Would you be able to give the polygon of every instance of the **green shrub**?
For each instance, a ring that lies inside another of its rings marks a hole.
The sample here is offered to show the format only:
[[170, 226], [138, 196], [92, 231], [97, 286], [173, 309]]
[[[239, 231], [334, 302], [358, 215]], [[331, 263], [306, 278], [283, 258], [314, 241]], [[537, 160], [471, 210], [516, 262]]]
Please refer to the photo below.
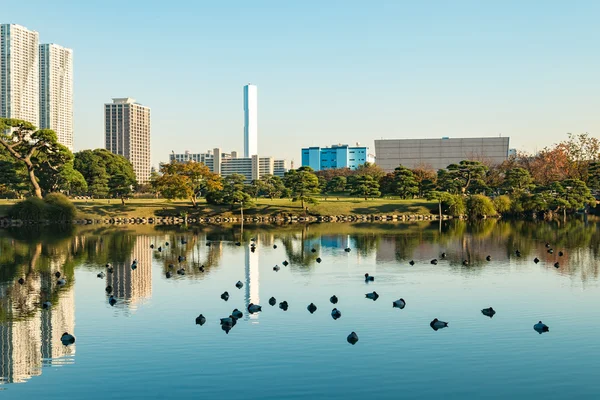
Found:
[[493, 199], [493, 205], [497, 213], [502, 214], [509, 212], [511, 209], [511, 200], [509, 196], [505, 195], [500, 195], [502, 196], [498, 196]]
[[39, 221], [46, 220], [64, 222], [69, 222], [76, 218], [76, 207], [71, 203], [67, 197], [59, 193], [50, 193], [43, 200], [36, 197], [31, 197], [12, 206], [8, 212], [8, 216], [12, 219]]
[[484, 217], [493, 216], [497, 214], [491, 199], [489, 197], [482, 195], [470, 195], [467, 200], [467, 207], [469, 216], [474, 217]]
[[23, 201], [17, 203], [12, 206], [8, 211], [8, 215], [11, 219], [28, 220], [32, 220], [37, 221], [42, 220], [47, 218], [47, 208], [46, 204], [43, 200], [36, 197], [30, 197]]
[[466, 210], [465, 203], [463, 196], [459, 195], [446, 195], [443, 199], [443, 203], [449, 215], [457, 217], [462, 216], [466, 214]]
[[66, 196], [60, 193], [50, 193], [43, 199], [47, 206], [47, 218], [53, 221], [71, 221], [75, 219], [76, 213], [76, 208]]

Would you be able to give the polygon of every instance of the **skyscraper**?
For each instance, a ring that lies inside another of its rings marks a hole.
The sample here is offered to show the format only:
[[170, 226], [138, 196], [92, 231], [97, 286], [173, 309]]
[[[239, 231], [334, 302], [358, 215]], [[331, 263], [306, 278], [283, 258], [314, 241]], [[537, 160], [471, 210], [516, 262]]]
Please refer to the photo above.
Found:
[[0, 117], [20, 119], [25, 120], [35, 125], [39, 125], [39, 51], [38, 46], [39, 34], [19, 25], [11, 24], [1, 24], [0, 29]]
[[249, 84], [244, 87], [244, 157], [248, 158], [258, 154], [258, 109], [257, 90], [257, 86]]
[[73, 51], [55, 44], [41, 44], [39, 48], [40, 103], [40, 115], [39, 128], [44, 129], [51, 129], [56, 132], [59, 142], [73, 151]]
[[138, 183], [148, 183], [150, 176], [150, 108], [137, 103], [131, 98], [113, 98], [113, 103], [105, 104], [105, 148], [115, 154], [121, 155], [128, 159], [132, 164]]

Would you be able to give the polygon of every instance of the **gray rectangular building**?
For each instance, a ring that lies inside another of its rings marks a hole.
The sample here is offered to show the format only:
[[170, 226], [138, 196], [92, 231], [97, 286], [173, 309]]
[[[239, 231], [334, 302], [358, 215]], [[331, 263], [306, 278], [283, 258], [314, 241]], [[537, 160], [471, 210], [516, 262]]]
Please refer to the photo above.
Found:
[[400, 165], [410, 168], [424, 167], [436, 170], [443, 169], [454, 163], [458, 163], [462, 160], [475, 160], [484, 162], [488, 164], [500, 164], [508, 158], [509, 146], [509, 137], [489, 137], [487, 138], [452, 138], [430, 139], [389, 139], [375, 140], [376, 164], [387, 172], [391, 172]]

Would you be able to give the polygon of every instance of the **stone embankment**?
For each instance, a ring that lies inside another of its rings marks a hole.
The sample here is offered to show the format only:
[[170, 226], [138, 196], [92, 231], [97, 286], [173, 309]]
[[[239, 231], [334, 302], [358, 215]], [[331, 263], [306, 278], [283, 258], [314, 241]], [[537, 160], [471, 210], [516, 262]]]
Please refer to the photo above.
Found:
[[[332, 223], [355, 222], [384, 222], [401, 221], [405, 222], [420, 221], [429, 221], [438, 220], [440, 216], [431, 214], [423, 215], [419, 214], [411, 215], [385, 215], [373, 214], [371, 215], [303, 216], [294, 215], [272, 216], [250, 216], [244, 217], [244, 223]], [[73, 220], [72, 223], [77, 225], [100, 224], [112, 224], [116, 225], [137, 224], [172, 225], [179, 225], [187, 223], [192, 224], [210, 224], [241, 223], [241, 217], [225, 217], [215, 216], [213, 217], [161, 217], [139, 218], [119, 217], [113, 218], [91, 219], [81, 219]], [[50, 223], [53, 221], [43, 221], [21, 220], [0, 219], [0, 227], [31, 225], [39, 223]], [[451, 219], [452, 217], [444, 215], [442, 219]]]

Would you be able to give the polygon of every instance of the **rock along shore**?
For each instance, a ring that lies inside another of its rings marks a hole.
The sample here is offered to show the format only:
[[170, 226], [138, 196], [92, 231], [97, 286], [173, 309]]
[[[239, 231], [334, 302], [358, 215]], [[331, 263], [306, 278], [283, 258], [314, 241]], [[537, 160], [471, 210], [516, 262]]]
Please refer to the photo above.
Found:
[[[252, 216], [244, 217], [244, 223], [333, 223], [356, 222], [387, 222], [398, 221], [402, 222], [425, 221], [430, 221], [439, 220], [439, 216], [432, 214], [397, 215], [395, 214], [371, 214], [369, 215], [343, 215], [321, 216], [299, 216], [295, 215], [279, 216]], [[77, 219], [70, 222], [77, 225], [102, 224], [120, 225], [135, 224], [173, 225], [190, 224], [214, 224], [241, 223], [241, 217], [228, 217], [212, 216], [210, 217], [160, 217], [140, 218], [124, 217], [93, 219]], [[13, 220], [3, 217], [0, 221], [0, 227], [9, 227], [40, 224], [54, 223], [54, 221], [45, 220], [41, 221], [25, 220]], [[452, 219], [451, 216], [443, 215], [441, 219]]]

